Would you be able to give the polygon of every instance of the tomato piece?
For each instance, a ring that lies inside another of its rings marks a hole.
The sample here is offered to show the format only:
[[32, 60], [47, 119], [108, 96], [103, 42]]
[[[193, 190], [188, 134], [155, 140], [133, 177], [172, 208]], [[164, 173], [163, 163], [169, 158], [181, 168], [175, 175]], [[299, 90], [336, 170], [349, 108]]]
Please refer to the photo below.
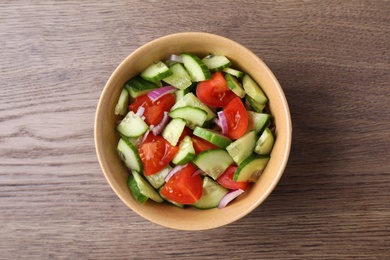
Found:
[[212, 74], [212, 79], [204, 81], [199, 82], [197, 86], [196, 93], [197, 97], [205, 104], [212, 107], [222, 107], [226, 106], [229, 102], [238, 96], [232, 92], [229, 88], [222, 72], [219, 71]]
[[179, 149], [178, 147], [172, 145], [168, 142], [161, 136], [155, 136], [152, 134], [148, 134], [148, 135], [138, 149], [139, 154], [143, 165], [144, 174], [147, 176], [154, 174], [160, 171], [168, 165], [177, 153]]
[[195, 136], [191, 136], [196, 155], [203, 151], [211, 149], [214, 149], [219, 148], [219, 147], [207, 141], [202, 138]]
[[182, 204], [193, 204], [201, 198], [203, 189], [202, 187], [203, 183], [201, 176], [199, 174], [193, 175], [195, 168], [191, 164], [187, 164], [183, 169], [173, 175], [166, 184], [162, 187], [160, 191], [163, 196], [168, 199], [175, 202]]
[[163, 118], [165, 111], [169, 111], [176, 101], [175, 96], [171, 93], [164, 95], [157, 100], [153, 101], [147, 96], [147, 94], [137, 97], [132, 104], [131, 103], [128, 109], [136, 113], [139, 107], [144, 107], [145, 109], [144, 114], [145, 118], [145, 122], [149, 125], [158, 125]]
[[224, 109], [223, 111], [227, 120], [228, 128], [227, 136], [232, 139], [234, 140], [240, 138], [246, 131], [248, 124], [248, 115], [243, 103], [239, 97], [237, 97], [232, 100], [229, 103]]
[[233, 177], [235, 172], [237, 168], [237, 166], [229, 166], [222, 175], [217, 178], [217, 182], [222, 186], [228, 189], [233, 189], [233, 190], [237, 189], [241, 189], [244, 190], [248, 187], [249, 183], [250, 182], [238, 182], [233, 180]]

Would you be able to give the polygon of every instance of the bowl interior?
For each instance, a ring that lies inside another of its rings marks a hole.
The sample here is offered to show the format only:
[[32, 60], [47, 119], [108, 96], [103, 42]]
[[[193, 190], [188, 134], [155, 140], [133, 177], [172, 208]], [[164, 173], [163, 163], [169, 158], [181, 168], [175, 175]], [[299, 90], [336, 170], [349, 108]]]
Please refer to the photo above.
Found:
[[[179, 33], [159, 38], [142, 46], [127, 57], [117, 68], [108, 81], [100, 97], [95, 120], [95, 144], [99, 162], [107, 180], [120, 199], [134, 211], [143, 217], [157, 224], [175, 229], [188, 230], [201, 230], [215, 228], [232, 222], [246, 215], [260, 204], [269, 195], [276, 185], [282, 174], [288, 159], [291, 142], [291, 124], [289, 110], [284, 94], [278, 82], [267, 66], [253, 53], [238, 43], [223, 37], [206, 33]], [[123, 85], [127, 80], [138, 74], [151, 63], [157, 60], [167, 60], [170, 54], [178, 54], [182, 52], [189, 52], [204, 56], [210, 53], [225, 55], [231, 60], [235, 68], [248, 72], [261, 86], [269, 99], [269, 107], [276, 126], [276, 139], [269, 163], [258, 181], [242, 195], [223, 209], [200, 210], [191, 208], [181, 209], [166, 203], [159, 204], [149, 200], [143, 206], [134, 199], [126, 185], [128, 173], [126, 168], [117, 155], [116, 148], [119, 137], [115, 131], [115, 124], [121, 118], [114, 115], [114, 109]]]

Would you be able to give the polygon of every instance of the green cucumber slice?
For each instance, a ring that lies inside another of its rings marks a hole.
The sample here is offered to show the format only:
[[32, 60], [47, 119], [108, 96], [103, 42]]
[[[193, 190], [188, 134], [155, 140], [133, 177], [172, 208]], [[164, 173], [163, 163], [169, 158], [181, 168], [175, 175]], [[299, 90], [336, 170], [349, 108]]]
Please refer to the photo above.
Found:
[[246, 99], [249, 103], [252, 108], [257, 112], [259, 113], [263, 113], [262, 112], [266, 105], [265, 104], [261, 104], [257, 102], [253, 99], [250, 96], [246, 95]]
[[271, 115], [267, 113], [259, 113], [251, 111], [247, 111], [248, 117], [248, 124], [247, 131], [252, 131], [252, 130], [256, 131], [257, 134], [262, 133], [264, 129], [268, 126], [271, 119]]
[[179, 89], [186, 89], [192, 85], [192, 83], [190, 75], [188, 74], [186, 70], [181, 63], [174, 63], [174, 64], [169, 67], [169, 68], [173, 74], [172, 75], [162, 79], [165, 82]]
[[203, 180], [203, 189], [202, 196], [198, 201], [191, 205], [195, 207], [195, 208], [202, 209], [208, 209], [217, 207], [220, 201], [220, 200], [230, 191], [219, 184], [217, 182], [206, 176], [205, 176]]
[[173, 159], [172, 162], [173, 163], [177, 165], [183, 165], [191, 161], [195, 156], [195, 150], [193, 145], [192, 140], [190, 136], [185, 136], [181, 142], [180, 143], [178, 152]]
[[215, 55], [209, 54], [211, 55], [208, 55], [202, 59], [203, 63], [207, 66], [211, 73], [212, 72], [220, 71], [231, 66], [232, 62], [231, 64], [230, 60], [223, 55]]
[[242, 79], [242, 84], [245, 91], [248, 96], [249, 96], [257, 103], [264, 105], [268, 102], [268, 98], [266, 96], [263, 91], [257, 83], [249, 74], [245, 74]]
[[139, 76], [137, 76], [125, 82], [124, 86], [129, 93], [132, 98], [135, 98], [148, 93], [149, 92], [160, 87], [156, 84], [151, 82], [144, 79]]
[[125, 136], [128, 137], [138, 137], [145, 133], [148, 129], [149, 128], [142, 118], [137, 115], [132, 111], [129, 111], [127, 114], [121, 121], [116, 128], [116, 129], [120, 134]]
[[203, 110], [199, 108], [195, 107], [187, 106], [185, 107], [180, 107], [174, 110], [171, 110], [168, 115], [172, 118], [180, 118], [185, 120], [186, 124], [189, 128], [193, 129], [197, 126], [202, 126], [205, 122], [207, 118], [207, 113]]
[[274, 143], [274, 136], [271, 130], [267, 127], [263, 132], [259, 138], [256, 143], [255, 150], [254, 148], [255, 153], [259, 154], [260, 155], [269, 155], [272, 150]]
[[228, 86], [237, 96], [241, 98], [245, 97], [246, 94], [244, 90], [236, 77], [235, 77], [230, 74], [225, 74], [225, 78]]
[[195, 107], [199, 108], [203, 110], [207, 113], [207, 118], [206, 120], [208, 121], [216, 117], [216, 114], [207, 106], [197, 98], [192, 92], [186, 94], [180, 99], [176, 99], [177, 101], [173, 107], [171, 108], [171, 112], [172, 111], [180, 107], [184, 107], [188, 106]]
[[218, 132], [214, 131], [215, 130], [199, 127], [195, 127], [194, 131], [193, 132], [194, 135], [204, 139], [213, 144], [221, 148], [225, 148], [232, 143], [232, 140]]
[[233, 159], [231, 157], [225, 149], [212, 149], [206, 150], [201, 152], [194, 158], [193, 163], [199, 167], [203, 171], [208, 175], [215, 180], [233, 163]]
[[228, 146], [226, 148], [227, 151], [237, 165], [239, 165], [242, 161], [248, 157], [253, 153], [256, 143], [257, 136], [255, 131], [250, 131], [238, 139], [233, 142]]
[[165, 63], [161, 61], [156, 61], [145, 69], [140, 75], [143, 79], [153, 82], [156, 82], [174, 74], [172, 72]]
[[131, 173], [136, 183], [140, 193], [145, 196], [155, 201], [156, 202], [163, 202], [163, 200], [159, 194], [156, 191], [149, 183], [146, 179], [143, 178], [141, 174], [134, 170], [133, 169]]
[[156, 173], [145, 177], [152, 186], [156, 189], [160, 188], [165, 182], [165, 178], [168, 174], [172, 168], [169, 164], [167, 167]]
[[172, 146], [176, 146], [181, 135], [186, 125], [186, 120], [185, 120], [181, 118], [173, 118], [166, 126], [163, 131], [162, 134], [163, 138], [169, 142]]
[[133, 174], [130, 174], [127, 181], [127, 185], [132, 194], [136, 199], [138, 201], [142, 204], [144, 204], [148, 199], [148, 197], [143, 194], [142, 194], [134, 177]]
[[129, 101], [129, 94], [128, 92], [124, 87], [121, 92], [117, 103], [114, 111], [115, 115], [126, 115], [128, 111]]
[[230, 74], [238, 78], [243, 78], [241, 77], [245, 74], [243, 72], [235, 69], [229, 68], [225, 68], [223, 71], [226, 73]]
[[189, 74], [192, 80], [192, 81], [197, 82], [206, 80], [211, 79], [211, 74], [208, 68], [203, 62], [203, 61], [199, 59], [196, 55], [188, 53], [182, 53], [181, 55], [183, 63]]
[[135, 171], [141, 172], [142, 170], [142, 162], [138, 153], [137, 149], [126, 137], [122, 137], [119, 141], [117, 145], [117, 151], [121, 159], [125, 164], [128, 169], [137, 170]]
[[247, 158], [240, 164], [238, 166], [233, 177], [233, 180], [239, 182], [256, 182], [257, 180], [260, 176], [266, 166], [268, 162], [270, 157], [265, 155], [258, 155], [252, 154]]

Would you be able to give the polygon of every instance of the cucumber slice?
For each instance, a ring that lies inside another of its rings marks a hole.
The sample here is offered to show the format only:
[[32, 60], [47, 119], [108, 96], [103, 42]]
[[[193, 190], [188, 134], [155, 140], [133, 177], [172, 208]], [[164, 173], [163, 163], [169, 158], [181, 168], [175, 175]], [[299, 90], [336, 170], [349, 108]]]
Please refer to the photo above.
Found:
[[134, 170], [132, 170], [131, 174], [133, 177], [136, 183], [140, 193], [145, 196], [155, 201], [156, 202], [163, 202], [163, 200], [159, 194], [156, 191], [148, 182], [148, 181], [143, 178], [141, 174]]
[[252, 130], [256, 131], [257, 134], [262, 133], [265, 128], [269, 125], [271, 119], [271, 115], [267, 113], [258, 113], [251, 111], [247, 111], [248, 117], [248, 124], [247, 131], [252, 131]]
[[171, 109], [171, 111], [172, 111], [180, 107], [190, 106], [199, 108], [203, 110], [207, 113], [207, 118], [206, 120], [208, 121], [216, 117], [216, 114], [207, 106], [197, 98], [194, 94], [190, 92], [182, 97], [181, 99], [176, 99], [177, 101], [175, 104]]
[[180, 208], [184, 208], [184, 205], [173, 201], [169, 199], [168, 199], [161, 193], [161, 189], [162, 187], [158, 189], [159, 195], [166, 201]]
[[168, 174], [172, 168], [170, 165], [169, 165], [159, 172], [148, 176], [145, 176], [149, 183], [156, 189], [160, 188], [165, 182], [165, 178]]
[[192, 140], [190, 136], [185, 136], [181, 142], [180, 143], [178, 152], [173, 159], [172, 162], [173, 163], [177, 165], [183, 165], [191, 161], [195, 156], [195, 150], [193, 145]]
[[180, 107], [174, 110], [171, 110], [168, 115], [172, 118], [180, 118], [185, 120], [186, 124], [189, 128], [193, 129], [197, 126], [202, 126], [205, 122], [207, 118], [207, 113], [203, 110], [199, 108], [195, 107], [187, 106], [185, 107]]
[[242, 161], [248, 157], [253, 153], [256, 143], [257, 136], [255, 131], [250, 131], [238, 139], [233, 142], [228, 146], [226, 148], [227, 151], [237, 165], [239, 165]]
[[195, 127], [194, 131], [193, 132], [194, 135], [204, 139], [213, 144], [221, 148], [225, 148], [231, 144], [232, 142], [232, 140], [225, 136], [211, 129], [204, 128], [200, 127]]
[[225, 78], [228, 86], [235, 94], [241, 98], [245, 97], [246, 94], [244, 90], [239, 82], [237, 78], [229, 74], [225, 74]]
[[173, 73], [164, 62], [160, 61], [156, 61], [156, 62], [147, 67], [140, 75], [143, 79], [153, 82], [156, 82], [161, 80], [172, 75], [173, 75]]
[[186, 89], [192, 85], [191, 77], [189, 75], [181, 63], [177, 63], [172, 64], [169, 68], [173, 74], [171, 76], [161, 79], [165, 82], [179, 89]]
[[203, 180], [203, 188], [202, 197], [195, 203], [191, 205], [199, 209], [208, 209], [217, 207], [220, 201], [220, 200], [230, 191], [219, 184], [217, 182], [206, 176], [205, 176]]
[[117, 103], [114, 111], [115, 115], [126, 115], [128, 111], [129, 101], [129, 94], [128, 92], [124, 87], [121, 92]]
[[265, 107], [266, 106], [265, 104], [261, 104], [257, 102], [253, 99], [250, 96], [246, 95], [246, 99], [249, 103], [250, 105], [256, 112], [261, 113]]
[[231, 63], [229, 59], [222, 55], [215, 55], [209, 54], [211, 55], [208, 55], [202, 59], [203, 63], [207, 66], [211, 73], [212, 72], [220, 71], [231, 66], [232, 63]]
[[225, 149], [212, 149], [210, 150], [202, 151], [195, 157], [193, 161], [195, 165], [196, 165], [208, 175], [215, 180], [233, 163], [233, 159], [231, 157]]
[[127, 185], [130, 190], [132, 194], [136, 199], [138, 201], [143, 204], [148, 200], [148, 197], [143, 194], [142, 194], [134, 177], [133, 174], [130, 174], [127, 181]]
[[197, 82], [206, 80], [211, 79], [211, 74], [208, 68], [203, 62], [203, 61], [199, 59], [196, 55], [188, 53], [182, 53], [181, 55], [183, 63], [189, 74], [192, 80], [192, 81]]
[[127, 115], [123, 118], [116, 128], [116, 129], [120, 134], [125, 136], [128, 137], [136, 137], [140, 136], [145, 133], [148, 129], [148, 125], [146, 124], [142, 118], [137, 115], [132, 111], [129, 111]]
[[243, 72], [235, 69], [229, 68], [225, 68], [223, 71], [226, 73], [230, 74], [238, 78], [243, 78], [241, 77], [245, 74]]
[[240, 164], [238, 166], [233, 177], [233, 180], [239, 182], [256, 182], [257, 180], [260, 176], [266, 166], [268, 162], [270, 157], [269, 156], [252, 154], [247, 158]]
[[142, 162], [138, 153], [137, 149], [126, 137], [122, 137], [119, 141], [117, 145], [117, 151], [121, 159], [125, 164], [127, 168], [141, 172], [142, 170]]
[[142, 95], [146, 94], [151, 91], [160, 87], [156, 84], [151, 82], [144, 79], [139, 76], [137, 76], [125, 82], [124, 86], [129, 93], [132, 98], [135, 98]]
[[248, 96], [249, 96], [257, 103], [264, 105], [268, 102], [268, 98], [266, 96], [263, 91], [257, 83], [249, 74], [245, 74], [242, 79], [242, 84], [245, 91]]
[[254, 148], [255, 153], [259, 154], [260, 155], [269, 155], [272, 150], [274, 143], [274, 137], [272, 132], [267, 126], [259, 138], [256, 143], [255, 150]]
[[172, 146], [176, 146], [179, 139], [186, 125], [186, 120], [179, 118], [173, 118], [166, 126], [163, 131], [162, 134], [163, 138], [169, 142]]

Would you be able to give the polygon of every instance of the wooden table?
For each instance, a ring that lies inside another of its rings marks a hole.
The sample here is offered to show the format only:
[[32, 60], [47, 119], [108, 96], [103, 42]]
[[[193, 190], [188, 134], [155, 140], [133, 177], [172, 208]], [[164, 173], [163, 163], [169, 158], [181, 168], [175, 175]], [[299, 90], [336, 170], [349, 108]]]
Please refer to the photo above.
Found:
[[[217, 1], [103, 1], [50, 1], [4, 0], [0, 2], [0, 101], [0, 259], [245, 259], [390, 259], [390, 1]], [[280, 81], [290, 105], [293, 124], [293, 141], [290, 159], [280, 184], [264, 204], [242, 219], [222, 228], [199, 232], [177, 231], [158, 226], [143, 219], [127, 208], [117, 197], [107, 183], [98, 164], [94, 146], [93, 127], [96, 106], [105, 82], [118, 64], [135, 49], [154, 38], [181, 31], [206, 31], [228, 37], [248, 47], [266, 62]]]

